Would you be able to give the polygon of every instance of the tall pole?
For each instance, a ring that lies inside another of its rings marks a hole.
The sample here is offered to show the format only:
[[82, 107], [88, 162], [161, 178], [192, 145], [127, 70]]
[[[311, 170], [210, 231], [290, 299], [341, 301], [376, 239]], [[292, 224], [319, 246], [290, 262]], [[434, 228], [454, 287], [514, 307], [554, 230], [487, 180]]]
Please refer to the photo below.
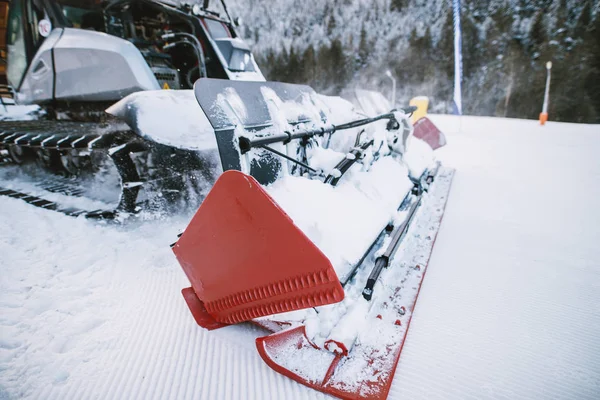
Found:
[[540, 115], [539, 120], [541, 125], [545, 125], [548, 119], [549, 90], [550, 88], [551, 74], [552, 62], [548, 61], [546, 64], [547, 74], [546, 84], [544, 97], [542, 113]]
[[454, 69], [455, 73], [454, 82], [454, 94], [453, 98], [454, 106], [454, 113], [462, 116], [462, 47], [461, 36], [460, 13], [460, 0], [453, 0], [453, 11], [454, 33], [454, 48], [455, 52], [454, 59]]

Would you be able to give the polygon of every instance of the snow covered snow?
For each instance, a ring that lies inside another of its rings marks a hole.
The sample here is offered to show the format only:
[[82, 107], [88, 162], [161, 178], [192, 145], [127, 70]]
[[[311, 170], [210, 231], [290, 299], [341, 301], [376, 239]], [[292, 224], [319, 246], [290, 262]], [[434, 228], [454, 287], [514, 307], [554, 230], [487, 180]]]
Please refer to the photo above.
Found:
[[[435, 153], [446, 165], [457, 169], [445, 214], [396, 373], [390, 398], [456, 399], [471, 398], [597, 398], [600, 388], [600, 249], [597, 244], [600, 222], [600, 126], [549, 123], [543, 128], [534, 121], [468, 117], [432, 116], [432, 120], [447, 134], [448, 146]], [[151, 221], [130, 221], [123, 226], [95, 222], [38, 209], [16, 199], [0, 197], [0, 399], [86, 399], [90, 398], [157, 399], [283, 399], [326, 398], [321, 394], [272, 371], [258, 356], [253, 339], [263, 332], [248, 324], [207, 332], [195, 324], [179, 291], [189, 284], [168, 246], [190, 219], [189, 214]]]

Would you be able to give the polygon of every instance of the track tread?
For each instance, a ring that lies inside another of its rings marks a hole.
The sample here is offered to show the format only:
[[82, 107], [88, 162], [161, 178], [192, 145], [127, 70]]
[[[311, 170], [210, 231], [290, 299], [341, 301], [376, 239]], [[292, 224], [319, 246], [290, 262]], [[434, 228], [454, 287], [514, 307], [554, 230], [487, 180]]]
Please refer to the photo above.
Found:
[[120, 134], [129, 132], [129, 128], [125, 125], [112, 123], [81, 122], [63, 121], [38, 121], [27, 121], [5, 122], [0, 129], [0, 145], [16, 145], [32, 147], [40, 147], [54, 149], [79, 149], [92, 148], [97, 149], [110, 147], [115, 142], [114, 138]]
[[22, 200], [34, 206], [45, 209], [59, 212], [66, 215], [75, 217], [83, 215], [87, 218], [98, 219], [114, 219], [118, 213], [116, 210], [100, 210], [88, 211], [73, 207], [63, 208], [57, 203], [47, 200], [37, 196], [24, 193], [10, 189], [0, 188], [0, 195]]

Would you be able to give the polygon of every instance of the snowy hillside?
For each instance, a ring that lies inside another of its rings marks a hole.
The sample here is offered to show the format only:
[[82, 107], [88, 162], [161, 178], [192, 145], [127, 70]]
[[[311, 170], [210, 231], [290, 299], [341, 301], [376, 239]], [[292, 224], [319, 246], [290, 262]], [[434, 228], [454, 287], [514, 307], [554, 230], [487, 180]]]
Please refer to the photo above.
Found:
[[[453, 25], [450, 0], [341, 0], [329, 1], [309, 0], [302, 2], [290, 0], [263, 1], [257, 0], [229, 0], [231, 14], [242, 17], [243, 23], [239, 29], [240, 34], [250, 42], [261, 67], [269, 79], [310, 84], [321, 92], [338, 93], [344, 88], [358, 86], [390, 91], [390, 81], [384, 74], [388, 68], [399, 80], [397, 96], [399, 102], [406, 102], [415, 95], [427, 95], [433, 99], [432, 107], [439, 112], [451, 112], [453, 69]], [[600, 46], [600, 2], [593, 0], [489, 0], [474, 2], [462, 1], [462, 51], [464, 68], [463, 101], [465, 113], [473, 115], [489, 115], [536, 119], [540, 111], [545, 81], [545, 62], [551, 60], [555, 63], [550, 113], [557, 121], [600, 122]]]
[[[600, 251], [596, 242], [600, 217], [596, 201], [600, 196], [600, 162], [600, 126], [554, 123], [541, 127], [534, 121], [472, 117], [432, 116], [448, 137], [448, 146], [439, 152], [439, 158], [457, 171], [444, 218], [415, 311], [390, 394], [391, 399], [534, 398], [595, 399], [600, 391], [600, 343], [597, 339], [600, 324]], [[249, 324], [209, 332], [196, 325], [179, 291], [189, 284], [169, 247], [179, 231], [187, 225], [189, 214], [160, 220], [133, 222], [122, 226], [72, 218], [31, 206], [19, 200], [0, 196], [0, 399], [301, 399], [326, 397], [273, 371], [258, 357], [253, 339], [263, 333]]]

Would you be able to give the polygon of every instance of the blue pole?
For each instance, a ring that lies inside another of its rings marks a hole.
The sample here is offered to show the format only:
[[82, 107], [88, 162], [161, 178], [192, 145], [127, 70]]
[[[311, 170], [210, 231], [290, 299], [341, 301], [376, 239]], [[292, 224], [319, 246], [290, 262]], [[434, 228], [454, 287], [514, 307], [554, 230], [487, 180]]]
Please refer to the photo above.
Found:
[[462, 56], [461, 26], [460, 23], [460, 0], [453, 0], [453, 9], [454, 31], [454, 48], [455, 52], [454, 59], [454, 68], [455, 72], [454, 85], [454, 94], [453, 99], [454, 113], [458, 115], [462, 115]]

